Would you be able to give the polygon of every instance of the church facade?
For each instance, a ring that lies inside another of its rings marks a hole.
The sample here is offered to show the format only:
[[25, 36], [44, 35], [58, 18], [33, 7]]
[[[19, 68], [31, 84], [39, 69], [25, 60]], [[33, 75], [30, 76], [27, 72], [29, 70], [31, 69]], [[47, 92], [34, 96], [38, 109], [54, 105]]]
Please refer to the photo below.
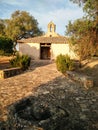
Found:
[[52, 22], [50, 22], [47, 27], [47, 33], [45, 35], [37, 37], [31, 38], [20, 40], [18, 41], [19, 47], [19, 53], [23, 54], [27, 54], [28, 55], [33, 59], [37, 60], [38, 59], [43, 59], [48, 60], [46, 59], [55, 60], [58, 55], [60, 54], [64, 54], [64, 55], [68, 54], [72, 59], [76, 59], [77, 57], [75, 53], [71, 50], [68, 43], [68, 39], [67, 38], [56, 33], [56, 25]]

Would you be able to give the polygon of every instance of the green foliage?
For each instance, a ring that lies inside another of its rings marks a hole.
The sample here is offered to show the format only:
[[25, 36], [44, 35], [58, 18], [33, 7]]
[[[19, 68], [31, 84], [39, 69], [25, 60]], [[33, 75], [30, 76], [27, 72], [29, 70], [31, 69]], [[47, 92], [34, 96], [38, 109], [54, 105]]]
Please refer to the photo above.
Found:
[[74, 52], [75, 50], [78, 55], [79, 57], [80, 55], [80, 60], [81, 60], [92, 57], [92, 56], [97, 55], [98, 49], [98, 34], [97, 32], [98, 30], [94, 24], [91, 20], [83, 19], [79, 19], [75, 21], [72, 24], [70, 21], [67, 27], [67, 32], [66, 34], [70, 36], [70, 43], [73, 45], [75, 45], [74, 50], [75, 48]]
[[5, 21], [1, 19], [0, 20], [0, 36], [2, 36], [6, 33], [4, 32], [5, 26]]
[[25, 11], [20, 11], [19, 10], [15, 11], [12, 15], [10, 20], [9, 18], [6, 22], [6, 27], [5, 31], [6, 35], [12, 39], [12, 40], [17, 41], [17, 40], [22, 38], [33, 37], [39, 35], [43, 34], [42, 33], [41, 29], [38, 27], [38, 23], [36, 19], [27, 12]]
[[69, 22], [68, 27], [67, 25], [67, 30], [66, 34], [70, 36], [70, 42], [72, 45], [76, 45], [74, 46], [75, 50], [80, 57], [80, 61], [81, 60], [88, 58], [91, 58], [93, 56], [98, 56], [98, 0], [71, 0], [69, 1], [74, 1], [72, 2], [82, 5], [83, 3], [83, 11], [85, 12], [85, 16], [82, 18], [77, 20], [72, 23], [73, 22]]
[[20, 67], [24, 70], [28, 69], [28, 68], [30, 65], [31, 58], [27, 55], [21, 55], [17, 54], [16, 57], [10, 60], [10, 63], [12, 67]]
[[69, 0], [72, 1], [74, 3], [76, 3], [81, 6], [82, 5], [84, 6], [82, 6], [84, 11], [90, 16], [92, 17], [96, 17], [98, 14], [97, 15], [98, 11], [98, 0]]
[[66, 73], [67, 70], [73, 70], [74, 69], [74, 65], [73, 62], [68, 55], [63, 55], [61, 54], [57, 56], [56, 60], [56, 64], [58, 71], [63, 72], [61, 73]]
[[11, 55], [13, 52], [13, 44], [12, 40], [6, 37], [1, 36], [0, 39], [0, 55]]
[[25, 11], [20, 11], [18, 10], [16, 11], [12, 14], [10, 19], [0, 19], [0, 36], [6, 36], [12, 39], [14, 43], [14, 51], [16, 51], [17, 40], [21, 39], [22, 38], [27, 38], [41, 35], [43, 34], [43, 30], [42, 32], [41, 28], [38, 27], [38, 23], [36, 19], [27, 12]]

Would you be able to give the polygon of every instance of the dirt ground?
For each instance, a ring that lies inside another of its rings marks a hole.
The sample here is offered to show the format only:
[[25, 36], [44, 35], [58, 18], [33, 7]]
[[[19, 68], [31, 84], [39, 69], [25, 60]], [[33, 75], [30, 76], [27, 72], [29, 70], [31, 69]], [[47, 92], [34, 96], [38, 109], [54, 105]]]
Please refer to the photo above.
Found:
[[[83, 66], [80, 71], [88, 75], [93, 76], [94, 80], [96, 84], [96, 87], [92, 87], [91, 89], [86, 89], [78, 83], [67, 78], [59, 72], [57, 71], [55, 63], [48, 60], [49, 61], [38, 60], [40, 61], [33, 61], [32, 59], [31, 65], [29, 69], [23, 73], [19, 75], [4, 79], [0, 79], [0, 94], [1, 116], [1, 120], [5, 120], [7, 119], [7, 115], [8, 113], [7, 108], [14, 105], [19, 102], [20, 102], [26, 99], [24, 98], [29, 98], [35, 94], [35, 98], [37, 99], [37, 95], [41, 95], [41, 97], [39, 96], [38, 98], [42, 105], [43, 101], [45, 101], [44, 104], [48, 103], [51, 98], [55, 104], [56, 100], [57, 102], [56, 106], [58, 107], [58, 103], [61, 107], [63, 111], [66, 107], [70, 114], [69, 122], [70, 121], [77, 123], [78, 118], [81, 121], [83, 122], [79, 122], [80, 124], [82, 123], [81, 128], [79, 127], [77, 128], [81, 129], [85, 129], [83, 128], [82, 127], [87, 123], [85, 128], [92, 127], [91, 128], [87, 130], [98, 130], [98, 70], [98, 61], [97, 59], [92, 61], [86, 62]], [[5, 68], [6, 67], [4, 63], [7, 63], [9, 66], [9, 58], [3, 58], [4, 59], [0, 58], [0, 66]], [[61, 106], [64, 105], [66, 106]]]
[[5, 56], [0, 56], [0, 70], [5, 69], [10, 67], [9, 60], [13, 58], [10, 56], [9, 57]]
[[[92, 77], [94, 81], [96, 87], [98, 88], [98, 58], [95, 59], [82, 61], [83, 67], [79, 70], [80, 72]], [[13, 58], [14, 57], [9, 56], [11, 57], [1, 56], [0, 57], [0, 70], [5, 69], [11, 67], [9, 63], [9, 60]]]
[[[98, 58], [96, 59], [92, 59], [90, 60], [86, 63], [84, 65], [81, 69], [81, 73], [82, 72], [87, 75], [92, 77], [94, 81], [94, 85], [97, 89], [98, 87]], [[84, 61], [83, 60], [83, 62], [84, 62]]]

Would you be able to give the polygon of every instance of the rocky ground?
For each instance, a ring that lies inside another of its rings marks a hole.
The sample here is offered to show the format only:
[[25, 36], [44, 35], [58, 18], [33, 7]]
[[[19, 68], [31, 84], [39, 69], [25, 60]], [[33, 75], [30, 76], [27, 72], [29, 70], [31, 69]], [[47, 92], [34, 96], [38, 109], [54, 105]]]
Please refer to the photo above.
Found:
[[32, 63], [29, 70], [20, 75], [15, 76], [7, 79], [0, 79], [0, 98], [1, 116], [1, 120], [5, 120], [4, 121], [8, 118], [8, 120], [2, 125], [2, 129], [4, 129], [4, 127], [8, 130], [62, 130], [98, 130], [98, 91], [96, 91], [97, 86], [94, 87], [96, 88], [85, 89], [81, 84], [71, 80], [66, 77], [59, 72], [57, 71], [55, 63], [53, 63], [50, 61], [32, 61]]

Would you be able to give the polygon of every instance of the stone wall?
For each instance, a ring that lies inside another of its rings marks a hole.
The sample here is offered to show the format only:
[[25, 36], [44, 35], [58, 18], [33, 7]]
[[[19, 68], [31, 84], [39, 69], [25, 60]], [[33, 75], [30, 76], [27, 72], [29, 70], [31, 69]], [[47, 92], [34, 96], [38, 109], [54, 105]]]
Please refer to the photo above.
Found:
[[0, 70], [0, 78], [6, 78], [17, 75], [18, 74], [22, 73], [22, 69], [18, 67], [16, 68], [12, 68], [8, 69]]

